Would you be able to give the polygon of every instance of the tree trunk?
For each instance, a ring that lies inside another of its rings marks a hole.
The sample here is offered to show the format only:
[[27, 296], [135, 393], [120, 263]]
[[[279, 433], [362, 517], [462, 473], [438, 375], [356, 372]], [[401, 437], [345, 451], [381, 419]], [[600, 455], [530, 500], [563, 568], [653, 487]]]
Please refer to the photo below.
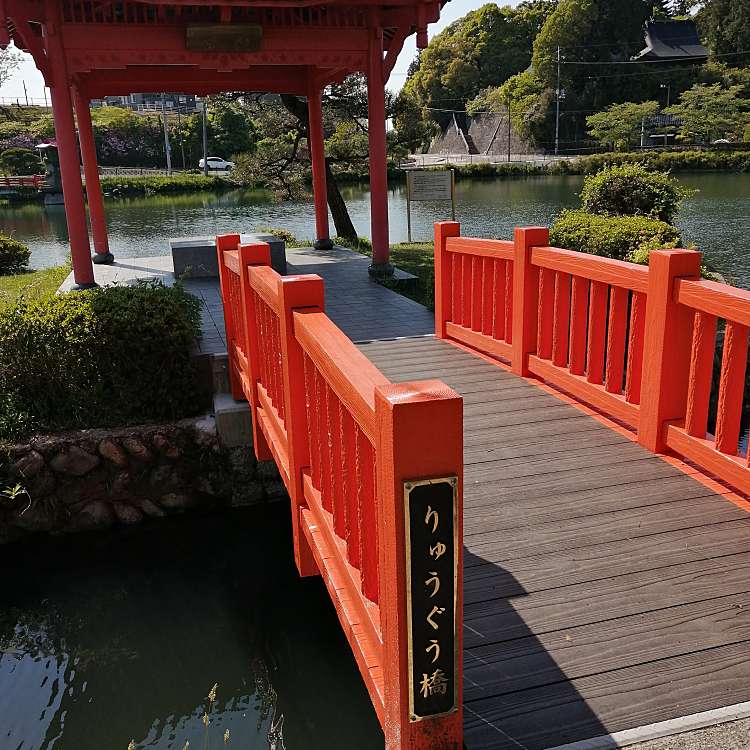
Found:
[[326, 159], [326, 177], [327, 199], [335, 225], [336, 235], [351, 240], [357, 240], [357, 235], [356, 230], [351, 219], [345, 202], [342, 196], [334, 175], [331, 169], [328, 159]]
[[[337, 235], [351, 240], [357, 240], [357, 234], [331, 168], [327, 158], [326, 160], [326, 182], [327, 200], [333, 219]], [[306, 99], [291, 95], [284, 94], [280, 97], [283, 105], [299, 122], [300, 129], [307, 136], [309, 119]]]

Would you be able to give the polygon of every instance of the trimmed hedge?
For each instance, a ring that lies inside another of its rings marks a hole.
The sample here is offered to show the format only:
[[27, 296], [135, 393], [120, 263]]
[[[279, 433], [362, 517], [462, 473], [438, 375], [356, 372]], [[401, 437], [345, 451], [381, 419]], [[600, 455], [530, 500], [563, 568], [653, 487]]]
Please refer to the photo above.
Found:
[[12, 275], [24, 272], [27, 268], [31, 253], [27, 246], [11, 237], [0, 235], [0, 276]]
[[15, 437], [30, 430], [53, 430], [113, 426], [174, 419], [194, 414], [201, 404], [190, 352], [199, 330], [200, 303], [179, 286], [166, 287], [158, 283], [143, 283], [130, 287], [111, 287], [58, 295], [30, 304], [21, 300], [16, 306], [0, 312], [0, 433], [1, 437]]
[[692, 192], [680, 186], [678, 182], [667, 173], [649, 171], [641, 164], [625, 164], [606, 168], [594, 175], [586, 176], [580, 196], [583, 208], [591, 213], [611, 215], [645, 216], [672, 224], [678, 213], [682, 199]]
[[709, 151], [693, 150], [691, 151], [669, 151], [657, 152], [653, 151], [597, 154], [579, 157], [573, 160], [558, 162], [551, 171], [570, 174], [588, 174], [597, 172], [608, 166], [627, 164], [640, 164], [653, 171], [725, 171], [746, 172], [750, 171], [750, 151]]
[[208, 176], [189, 174], [178, 174], [180, 175], [164, 176], [154, 175], [150, 176], [106, 175], [101, 177], [101, 184], [103, 192], [111, 194], [128, 195], [157, 195], [186, 192], [215, 191], [236, 187], [228, 181], [216, 176]]
[[674, 246], [680, 242], [679, 232], [676, 228], [664, 222], [643, 216], [608, 216], [592, 214], [581, 210], [565, 210], [558, 218], [550, 230], [550, 244], [559, 247], [621, 260], [629, 259], [644, 243], [652, 247]]

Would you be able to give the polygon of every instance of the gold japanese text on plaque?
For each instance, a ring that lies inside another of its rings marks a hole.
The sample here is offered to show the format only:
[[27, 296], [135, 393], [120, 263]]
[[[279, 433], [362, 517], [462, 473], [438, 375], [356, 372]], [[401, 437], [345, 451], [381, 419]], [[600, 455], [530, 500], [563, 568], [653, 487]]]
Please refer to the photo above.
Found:
[[406, 553], [410, 721], [417, 721], [457, 711], [458, 682], [457, 665], [456, 601], [458, 558], [457, 521], [456, 517], [458, 480], [454, 477], [404, 482]]
[[254, 52], [260, 50], [262, 38], [262, 26], [255, 24], [203, 24], [186, 26], [186, 49], [190, 51], [203, 52], [225, 52], [229, 53], [248, 52]]

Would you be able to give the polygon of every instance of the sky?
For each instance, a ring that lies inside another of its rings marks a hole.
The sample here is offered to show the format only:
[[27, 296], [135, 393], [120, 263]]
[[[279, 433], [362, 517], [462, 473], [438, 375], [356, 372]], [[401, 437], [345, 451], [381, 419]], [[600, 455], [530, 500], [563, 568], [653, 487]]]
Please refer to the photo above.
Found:
[[[25, 101], [24, 86], [25, 82], [29, 100], [36, 104], [44, 101], [44, 85], [42, 76], [36, 69], [31, 56], [25, 55], [22, 65], [0, 89], [0, 102], [6, 99]], [[468, 12], [485, 4], [485, 0], [451, 0], [444, 6], [439, 22], [429, 27], [430, 38], [448, 25]], [[412, 35], [406, 42], [392, 73], [387, 87], [395, 92], [399, 91], [405, 82], [409, 65], [416, 55], [415, 35]], [[522, 0], [506, 0], [501, 4], [515, 6]]]

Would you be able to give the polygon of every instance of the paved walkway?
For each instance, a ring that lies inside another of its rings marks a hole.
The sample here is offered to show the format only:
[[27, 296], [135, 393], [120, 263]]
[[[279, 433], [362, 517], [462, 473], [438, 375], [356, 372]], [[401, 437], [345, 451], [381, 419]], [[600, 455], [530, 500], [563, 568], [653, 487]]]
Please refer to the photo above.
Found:
[[[421, 305], [370, 280], [367, 271], [370, 259], [349, 249], [335, 248], [330, 251], [317, 251], [311, 248], [287, 249], [288, 273], [293, 274], [317, 273], [325, 280], [327, 314], [355, 342], [377, 339], [430, 335], [434, 332], [434, 315]], [[201, 335], [197, 342], [198, 351], [205, 354], [226, 353], [226, 345], [222, 306], [218, 279], [205, 278], [182, 281], [187, 290], [202, 301]], [[94, 265], [96, 282], [101, 285], [132, 284], [139, 280], [157, 279], [166, 284], [175, 283], [171, 256], [118, 258], [113, 265]], [[59, 288], [64, 291], [73, 285], [72, 273]]]

